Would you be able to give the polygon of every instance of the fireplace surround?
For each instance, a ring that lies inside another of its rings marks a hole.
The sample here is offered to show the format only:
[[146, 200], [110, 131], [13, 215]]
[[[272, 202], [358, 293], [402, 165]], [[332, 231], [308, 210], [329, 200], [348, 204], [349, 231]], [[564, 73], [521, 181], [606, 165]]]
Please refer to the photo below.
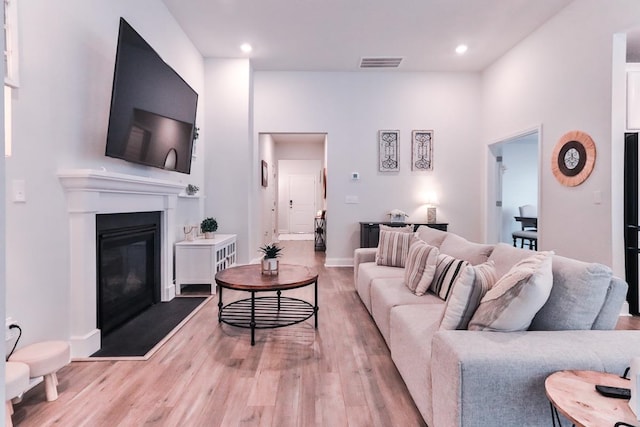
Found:
[[76, 169], [59, 171], [58, 176], [65, 191], [69, 218], [70, 284], [70, 337], [72, 357], [77, 358], [87, 357], [99, 350], [101, 333], [98, 327], [96, 278], [97, 274], [96, 251], [96, 215], [103, 214], [158, 211], [160, 215], [160, 301], [169, 301], [175, 297], [175, 288], [172, 280], [173, 274], [173, 248], [176, 226], [175, 212], [178, 194], [184, 189], [185, 185], [177, 182], [110, 172], [99, 170]]

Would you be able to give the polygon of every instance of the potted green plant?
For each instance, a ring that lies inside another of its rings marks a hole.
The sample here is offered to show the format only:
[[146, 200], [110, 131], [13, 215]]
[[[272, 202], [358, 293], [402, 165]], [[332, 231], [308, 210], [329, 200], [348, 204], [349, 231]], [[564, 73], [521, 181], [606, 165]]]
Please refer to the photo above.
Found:
[[200, 225], [201, 231], [205, 234], [205, 238], [209, 239], [213, 237], [213, 233], [217, 230], [218, 226], [216, 218], [208, 217], [201, 222], [201, 227]]
[[259, 251], [263, 253], [262, 266], [262, 274], [278, 274], [278, 261], [277, 259], [280, 255], [282, 248], [273, 243], [273, 244], [263, 246], [259, 248]]

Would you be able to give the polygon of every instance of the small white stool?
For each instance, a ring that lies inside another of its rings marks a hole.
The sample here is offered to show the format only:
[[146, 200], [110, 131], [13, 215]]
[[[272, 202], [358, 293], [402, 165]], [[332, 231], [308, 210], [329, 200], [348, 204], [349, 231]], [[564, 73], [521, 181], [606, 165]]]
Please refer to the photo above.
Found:
[[5, 425], [9, 427], [13, 426], [11, 416], [14, 414], [12, 400], [13, 399], [21, 395], [29, 386], [29, 380], [30, 372], [29, 367], [27, 364], [20, 362], [6, 362], [5, 375], [5, 391], [6, 395], [5, 412]]
[[44, 376], [46, 399], [48, 401], [55, 401], [58, 397], [57, 387], [58, 383], [56, 373], [59, 369], [67, 365], [70, 361], [70, 346], [68, 342], [62, 341], [46, 341], [28, 345], [14, 352], [9, 361], [22, 362], [29, 366], [30, 378]]

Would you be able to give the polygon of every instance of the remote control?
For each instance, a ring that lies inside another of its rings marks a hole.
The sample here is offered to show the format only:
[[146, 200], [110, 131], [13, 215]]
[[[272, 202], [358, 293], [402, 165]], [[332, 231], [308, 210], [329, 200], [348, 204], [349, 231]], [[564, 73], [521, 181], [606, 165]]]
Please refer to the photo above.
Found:
[[596, 385], [595, 388], [600, 394], [606, 397], [625, 399], [630, 399], [631, 395], [629, 388], [625, 388], [615, 387], [600, 385]]

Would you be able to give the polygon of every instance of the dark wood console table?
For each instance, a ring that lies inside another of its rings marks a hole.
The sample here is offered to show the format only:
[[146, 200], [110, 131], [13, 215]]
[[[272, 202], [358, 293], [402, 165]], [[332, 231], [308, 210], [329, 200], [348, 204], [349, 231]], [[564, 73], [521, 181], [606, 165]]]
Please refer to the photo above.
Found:
[[443, 231], [447, 231], [448, 223], [408, 223], [386, 222], [360, 222], [360, 248], [374, 247], [378, 246], [379, 239], [380, 225], [386, 225], [394, 227], [402, 227], [408, 225], [413, 225], [415, 231], [419, 226], [423, 225]]

